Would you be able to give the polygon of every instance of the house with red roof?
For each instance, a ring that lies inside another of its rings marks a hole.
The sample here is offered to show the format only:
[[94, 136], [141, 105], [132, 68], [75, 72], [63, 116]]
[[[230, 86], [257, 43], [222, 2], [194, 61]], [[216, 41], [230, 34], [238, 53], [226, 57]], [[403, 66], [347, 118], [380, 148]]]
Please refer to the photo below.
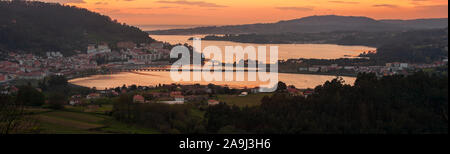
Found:
[[305, 97], [306, 98], [313, 95], [314, 93], [314, 91], [310, 90], [306, 90], [308, 91], [304, 91], [303, 93]]
[[303, 94], [299, 89], [293, 88], [288, 88], [287, 90], [289, 94], [289, 95], [294, 96], [302, 96]]
[[95, 99], [100, 98], [100, 94], [98, 93], [92, 93], [88, 95], [87, 94], [86, 99]]
[[172, 97], [182, 95], [182, 92], [178, 91], [174, 91], [170, 93], [171, 98]]
[[136, 103], [145, 103], [145, 98], [141, 95], [135, 95], [133, 98], [133, 102]]
[[220, 102], [216, 100], [208, 100], [208, 105], [211, 106], [218, 105]]
[[0, 83], [6, 82], [7, 80], [7, 76], [2, 74], [0, 74]]

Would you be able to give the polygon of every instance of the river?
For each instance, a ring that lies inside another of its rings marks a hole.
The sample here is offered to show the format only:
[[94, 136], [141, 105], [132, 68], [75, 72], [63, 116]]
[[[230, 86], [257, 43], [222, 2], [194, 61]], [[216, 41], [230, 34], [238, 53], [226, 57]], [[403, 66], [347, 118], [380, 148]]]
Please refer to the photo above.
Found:
[[[171, 80], [170, 72], [122, 72], [122, 73], [106, 75], [96, 75], [88, 77], [83, 78], [79, 78], [70, 80], [70, 83], [87, 87], [95, 87], [98, 89], [112, 88], [116, 87], [120, 87], [125, 84], [129, 86], [134, 84], [140, 86], [155, 86], [159, 84], [170, 84], [174, 83], [181, 84], [199, 84], [206, 85], [210, 83], [218, 85], [228, 86], [232, 88], [251, 88], [256, 87], [267, 84], [266, 82], [254, 81], [217, 81], [209, 82], [203, 81], [193, 82], [195, 81], [189, 82], [182, 81], [180, 82], [175, 82]], [[290, 74], [280, 73], [278, 76], [279, 80], [284, 82], [289, 85], [293, 85], [298, 88], [304, 89], [309, 88], [313, 88], [324, 83], [326, 81], [332, 80], [336, 76], [318, 75], [296, 74]], [[350, 77], [343, 77], [346, 83], [353, 84], [356, 78]]]
[[[69, 81], [70, 83], [82, 86], [91, 87], [95, 87], [98, 89], [111, 88], [124, 85], [153, 86], [160, 84], [169, 84], [173, 83], [184, 84], [201, 84], [205, 85], [211, 83], [218, 85], [228, 86], [234, 88], [253, 88], [265, 83], [266, 82], [254, 81], [234, 81], [230, 82], [220, 81], [205, 82], [207, 81], [177, 82], [172, 81], [170, 72], [122, 72], [122, 73], [106, 75], [98, 75], [82, 78], [73, 79]], [[332, 59], [345, 57], [345, 55], [357, 55], [365, 51], [371, 50], [375, 50], [374, 48], [362, 46], [349, 46], [325, 44], [264, 44], [264, 46], [270, 46], [274, 45], [279, 47], [279, 59], [300, 58]], [[293, 85], [298, 88], [304, 89], [309, 88], [313, 88], [335, 78], [335, 76], [321, 75], [291, 74], [281, 73], [278, 76], [279, 80], [284, 82], [289, 85]], [[169, 35], [151, 35], [151, 37], [157, 40], [172, 43], [170, 44], [185, 43], [192, 45], [192, 41], [187, 41], [191, 36]], [[202, 47], [210, 46], [212, 45], [217, 46], [223, 50], [227, 46], [261, 46], [261, 44], [240, 43], [225, 41], [202, 41]], [[347, 84], [354, 84], [355, 78], [351, 77], [343, 77], [343, 78]]]
[[[217, 46], [220, 50], [225, 50], [225, 46], [241, 46], [243, 47], [252, 46], [256, 47], [261, 46], [278, 46], [278, 59], [283, 60], [295, 58], [306, 58], [329, 59], [334, 59], [343, 58], [347, 56], [357, 56], [361, 53], [367, 51], [372, 51], [377, 49], [375, 48], [364, 46], [351, 46], [328, 44], [262, 44], [242, 43], [226, 41], [215, 41], [201, 40], [202, 48], [209, 46]], [[202, 38], [206, 35], [196, 35], [192, 36], [180, 35], [150, 35], [150, 37], [160, 41], [167, 42], [172, 44], [176, 44], [180, 43], [182, 44], [186, 43], [192, 46], [193, 42], [187, 39], [194, 37]]]

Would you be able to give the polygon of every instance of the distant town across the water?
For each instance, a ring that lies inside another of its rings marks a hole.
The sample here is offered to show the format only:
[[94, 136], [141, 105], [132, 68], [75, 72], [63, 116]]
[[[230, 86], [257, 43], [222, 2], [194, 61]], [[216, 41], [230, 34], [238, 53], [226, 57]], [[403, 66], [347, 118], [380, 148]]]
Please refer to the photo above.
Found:
[[162, 25], [135, 25], [144, 31], [162, 30], [177, 29], [184, 29], [200, 27], [205, 27], [212, 26], [214, 25], [173, 25], [166, 24]]

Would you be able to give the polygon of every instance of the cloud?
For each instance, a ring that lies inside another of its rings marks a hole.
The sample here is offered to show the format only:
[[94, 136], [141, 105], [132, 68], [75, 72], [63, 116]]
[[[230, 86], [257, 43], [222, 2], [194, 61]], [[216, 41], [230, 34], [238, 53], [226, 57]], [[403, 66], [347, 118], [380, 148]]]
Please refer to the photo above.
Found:
[[410, 4], [416, 5], [420, 5], [424, 2], [428, 2], [428, 0], [409, 0], [411, 1]]
[[416, 6], [415, 8], [423, 11], [427, 11], [442, 12], [447, 12], [448, 14], [448, 5], [426, 5], [424, 6]]
[[206, 2], [202, 1], [194, 1], [178, 0], [174, 1], [160, 0], [161, 1], [157, 1], [157, 3], [170, 4], [187, 5], [203, 7], [217, 7], [215, 8], [224, 7], [228, 7], [226, 6], [213, 3]]
[[424, 6], [418, 6], [415, 8], [430, 9], [444, 9], [448, 10], [448, 5], [426, 5]]
[[96, 5], [108, 5], [108, 2], [95, 2], [97, 3], [93, 3]]
[[165, 9], [178, 8], [178, 7], [164, 6], [158, 7], [160, 9]]
[[311, 11], [315, 10], [311, 7], [276, 7], [276, 9], [282, 10], [286, 10], [299, 11]]
[[373, 5], [373, 7], [380, 7], [393, 8], [398, 8], [398, 6], [397, 5], [387, 4], [379, 4], [377, 5]]
[[131, 7], [133, 8], [129, 8], [127, 9], [141, 10], [146, 10], [155, 9], [152, 7]]
[[63, 4], [70, 3], [87, 3], [83, 0], [40, 0], [44, 2], [59, 3]]
[[328, 2], [333, 3], [346, 4], [359, 4], [359, 2], [355, 2], [341, 1], [330, 1]]
[[103, 8], [94, 8], [94, 10], [104, 13], [113, 14], [121, 13], [123, 11], [119, 9], [115, 9]]

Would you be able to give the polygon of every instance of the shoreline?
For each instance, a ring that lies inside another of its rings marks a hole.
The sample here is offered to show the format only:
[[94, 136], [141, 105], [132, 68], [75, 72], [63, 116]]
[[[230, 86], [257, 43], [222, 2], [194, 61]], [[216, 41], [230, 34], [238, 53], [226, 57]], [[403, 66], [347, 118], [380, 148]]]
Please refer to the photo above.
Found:
[[[243, 41], [225, 40], [221, 40], [207, 39], [201, 38], [201, 40], [206, 41], [225, 41], [237, 43], [254, 44], [259, 44], [257, 45], [266, 44], [284, 45], [293, 45], [297, 44], [302, 45], [316, 44], [323, 45], [332, 45], [349, 46], [362, 46], [377, 49], [378, 47], [361, 44], [349, 44], [329, 43], [311, 42], [306, 42], [308, 43], [302, 42], [291, 42], [287, 43], [273, 42], [247, 42]], [[191, 40], [193, 39], [188, 39]]]
[[291, 72], [287, 71], [289, 72], [280, 72], [278, 73], [291, 74], [298, 74], [309, 75], [313, 75], [330, 76], [346, 77], [350, 77], [355, 78], [357, 77], [357, 74], [350, 74], [346, 73], [340, 74], [333, 73], [319, 72]]
[[[265, 43], [257, 42], [247, 42], [243, 41], [225, 40], [207, 39], [204, 38], [204, 37], [200, 39], [204, 41], [224, 41], [237, 43], [254, 44], [259, 44], [257, 45], [266, 44], [287, 45], [293, 45], [297, 44], [306, 45], [311, 44], [330, 45], [351, 46], [365, 46], [365, 47], [377, 49], [378, 47], [361, 44], [348, 44], [330, 43], [312, 42], [307, 43], [303, 42], [294, 42], [286, 43], [268, 42], [263, 42]], [[154, 36], [187, 36], [204, 35], [210, 35], [208, 34], [149, 34], [149, 36], [153, 35]], [[188, 38], [187, 41], [192, 41], [192, 37], [190, 38]], [[215, 34], [218, 35], [225, 35], [223, 34]]]
[[[278, 74], [297, 75], [305, 75], [318, 76], [334, 78], [339, 77], [352, 78], [356, 78], [356, 75], [346, 74], [337, 75], [333, 73], [309, 73], [291, 72], [278, 72]], [[106, 75], [112, 75], [124, 73], [138, 73], [139, 71], [137, 72], [115, 72], [111, 74], [95, 74], [84, 77], [72, 78], [68, 80], [70, 84], [72, 84], [78, 86], [89, 88], [93, 88], [92, 87], [79, 85], [75, 83], [71, 82], [72, 81], [77, 80], [81, 80], [84, 78], [88, 78], [94, 76], [101, 75], [99, 76]], [[251, 89], [255, 87], [238, 87], [226, 85], [216, 84], [215, 85], [225, 86], [229, 87], [233, 89]], [[174, 82], [170, 83], [158, 83], [161, 84], [173, 84], [188, 85], [192, 85], [195, 83], [181, 83]], [[199, 83], [197, 84], [204, 85], [209, 85], [206, 83]], [[278, 80], [281, 82], [289, 82], [289, 79], [288, 81]], [[155, 86], [153, 85], [139, 85], [142, 86]], [[118, 86], [113, 86], [111, 87], [105, 87], [108, 88], [114, 88]], [[315, 85], [317, 86], [323, 84], [322, 82], [321, 84]], [[309, 89], [307, 88], [299, 88], [302, 89]], [[210, 84], [214, 84], [212, 81]], [[128, 86], [131, 86], [127, 84], [125, 84]], [[312, 88], [316, 87], [314, 86], [315, 87], [310, 87]]]

